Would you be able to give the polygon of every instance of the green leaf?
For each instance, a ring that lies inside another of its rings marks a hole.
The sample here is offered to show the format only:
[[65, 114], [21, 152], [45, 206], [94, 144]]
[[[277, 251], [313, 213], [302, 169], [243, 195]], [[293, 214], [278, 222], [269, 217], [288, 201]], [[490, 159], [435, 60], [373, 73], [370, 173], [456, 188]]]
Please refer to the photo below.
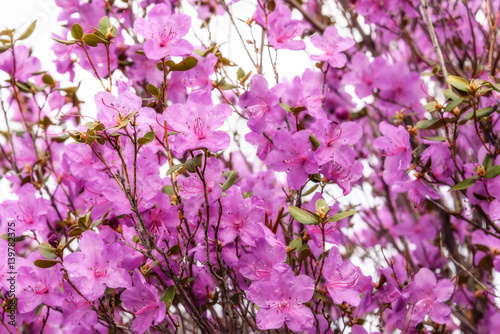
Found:
[[166, 307], [167, 312], [168, 311], [172, 304], [175, 297], [175, 287], [176, 286], [172, 285], [165, 290], [160, 298], [160, 301], [164, 302]]
[[112, 26], [110, 21], [108, 17], [106, 16], [105, 16], [101, 18], [98, 25], [99, 30], [105, 37], [107, 33], [108, 32], [108, 28], [111, 28]]
[[452, 100], [444, 109], [445, 112], [450, 112], [457, 107], [462, 103], [464, 99], [463, 98], [459, 98], [459, 99]]
[[330, 217], [328, 221], [331, 222], [335, 222], [343, 219], [350, 216], [354, 215], [357, 211], [355, 210], [351, 210], [343, 212], [337, 214]]
[[452, 100], [456, 100], [462, 98], [457, 95], [451, 90], [449, 89], [447, 89], [443, 91], [444, 96], [448, 99]]
[[172, 185], [166, 185], [162, 188], [162, 192], [168, 195], [175, 195], [175, 193]]
[[484, 169], [488, 170], [490, 167], [494, 166], [494, 161], [491, 156], [490, 154], [486, 154], [481, 164], [484, 168]]
[[190, 56], [185, 59], [177, 64], [173, 65], [175, 66], [170, 67], [170, 71], [185, 71], [189, 70], [193, 68], [197, 65], [198, 61], [195, 57]]
[[167, 255], [176, 255], [180, 254], [181, 250], [179, 245], [175, 244], [177, 245], [174, 245], [168, 249]]
[[141, 145], [145, 145], [150, 143], [155, 139], [155, 135], [154, 131], [149, 131], [142, 137], [138, 139], [138, 144]]
[[111, 210], [110, 208], [101, 218], [93, 222], [90, 228], [92, 231], [92, 229], [97, 227], [102, 223], [104, 219], [106, 219], [108, 215]]
[[499, 174], [500, 176], [500, 165], [495, 165], [497, 166], [493, 166], [487, 169], [485, 173], [484, 178], [491, 179], [497, 177]]
[[96, 46], [100, 43], [110, 43], [94, 33], [91, 34], [87, 34], [83, 37], [83, 41], [88, 45], [92, 47], [98, 47]]
[[475, 182], [478, 176], [476, 175], [473, 176], [460, 182], [452, 187], [447, 191], [451, 192], [450, 191], [462, 190], [466, 189], [475, 184]]
[[71, 34], [73, 38], [77, 40], [81, 40], [84, 34], [84, 33], [83, 29], [81, 25], [77, 23], [74, 23], [71, 28]]
[[[483, 117], [486, 117], [490, 115], [497, 110], [497, 106], [493, 106], [495, 107], [489, 107], [481, 109], [476, 111], [476, 117], [479, 119]], [[467, 121], [474, 118], [474, 111], [471, 111], [467, 116], [462, 119], [463, 121]]]
[[325, 200], [320, 198], [316, 201], [315, 206], [316, 211], [318, 212], [321, 207], [325, 212], [326, 209], [324, 208], [328, 208], [328, 204]]
[[436, 102], [434, 101], [432, 101], [424, 105], [424, 109], [428, 111], [432, 111], [436, 110], [435, 105], [436, 107]]
[[40, 268], [49, 268], [54, 266], [60, 262], [56, 260], [47, 260], [39, 259], [34, 261], [34, 265]]
[[160, 93], [157, 87], [151, 84], [148, 84], [147, 87], [146, 86], [148, 92], [153, 96], [159, 96], [160, 94]]
[[47, 85], [53, 85], [54, 83], [54, 79], [48, 74], [44, 74], [42, 78], [42, 82], [43, 82]]
[[26, 39], [31, 36], [35, 29], [37, 21], [33, 21], [23, 34], [18, 38], [18, 40], [22, 40]]
[[321, 144], [315, 137], [312, 133], [311, 133], [309, 137], [309, 139], [311, 142], [311, 143], [315, 149], [318, 149]]
[[234, 169], [229, 176], [226, 181], [222, 186], [222, 191], [224, 192], [228, 190], [235, 182], [237, 173]]
[[245, 71], [240, 67], [237, 72], [237, 79], [240, 80], [244, 78], [245, 76]]
[[185, 165], [186, 169], [187, 170], [192, 173], [194, 173], [196, 167], [200, 167], [202, 163], [202, 160], [203, 154], [199, 153], [201, 154], [199, 154], [193, 158], [186, 161]]
[[302, 192], [302, 196], [306, 196], [311, 194], [318, 188], [319, 184], [316, 184], [313, 186], [303, 193]]
[[419, 129], [429, 129], [436, 128], [437, 125], [437, 128], [441, 127], [443, 123], [441, 119], [431, 119], [429, 120], [422, 120], [417, 122], [416, 127]]
[[46, 259], [53, 259], [57, 258], [57, 255], [56, 255], [54, 250], [51, 245], [47, 242], [42, 242], [38, 247], [38, 249], [41, 255]]
[[443, 142], [447, 140], [447, 138], [445, 137], [439, 136], [435, 136], [433, 137], [424, 137], [423, 139], [429, 140], [432, 141], [439, 141]]
[[451, 85], [455, 88], [461, 91], [467, 92], [470, 88], [469, 84], [466, 80], [462, 78], [457, 76], [449, 75], [448, 78], [450, 85]]
[[295, 206], [289, 206], [289, 211], [293, 218], [299, 222], [305, 225], [314, 225], [319, 223], [319, 219], [315, 216]]
[[288, 246], [292, 251], [294, 251], [302, 246], [302, 239], [303, 238], [299, 237], [293, 240], [292, 240]]
[[168, 176], [174, 172], [178, 170], [185, 165], [183, 164], [177, 164], [173, 166], [168, 169], [166, 173], [166, 176]]
[[51, 38], [55, 41], [62, 44], [67, 45], [71, 45], [76, 44], [76, 41], [72, 40], [74, 41], [69, 41], [55, 38]]
[[288, 104], [282, 103], [280, 103], [280, 105], [285, 111], [290, 112], [291, 112], [291, 108]]

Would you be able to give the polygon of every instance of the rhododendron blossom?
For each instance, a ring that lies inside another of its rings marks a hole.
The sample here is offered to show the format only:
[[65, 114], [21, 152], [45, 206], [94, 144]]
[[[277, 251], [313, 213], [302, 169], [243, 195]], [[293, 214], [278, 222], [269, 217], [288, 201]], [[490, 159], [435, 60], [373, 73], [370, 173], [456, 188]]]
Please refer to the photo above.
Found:
[[[40, 19], [19, 27], [0, 27], [0, 254], [0, 333], [183, 333], [232, 334], [269, 332], [286, 334], [495, 333], [499, 331], [500, 213], [500, 63], [497, 1], [373, 0], [334, 1], [262, 0], [251, 1], [139, 0], [135, 1], [55, 0], [43, 4]], [[25, 22], [26, 1], [3, 1], [0, 22]]]

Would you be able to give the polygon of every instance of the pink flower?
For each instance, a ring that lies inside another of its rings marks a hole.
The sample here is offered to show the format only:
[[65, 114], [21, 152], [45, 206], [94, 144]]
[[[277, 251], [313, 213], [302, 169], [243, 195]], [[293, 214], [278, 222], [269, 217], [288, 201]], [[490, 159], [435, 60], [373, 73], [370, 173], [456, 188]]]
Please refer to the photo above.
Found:
[[288, 172], [287, 177], [287, 182], [292, 189], [298, 190], [307, 181], [309, 174], [315, 174], [318, 170], [318, 165], [315, 160], [314, 153], [311, 148], [309, 137], [310, 135], [309, 131], [303, 130], [293, 134], [283, 130], [276, 132], [273, 138], [273, 142], [276, 149], [269, 154], [267, 158], [267, 162], [272, 169], [276, 171], [284, 171]]
[[330, 26], [324, 31], [323, 36], [315, 35], [311, 37], [311, 43], [317, 48], [321, 49], [324, 53], [320, 55], [315, 55], [311, 56], [311, 60], [322, 61], [327, 63], [334, 68], [341, 68], [347, 63], [347, 57], [342, 52], [350, 48], [356, 44], [352, 39], [340, 37], [337, 30], [334, 26]]
[[427, 313], [433, 321], [440, 324], [446, 323], [449, 319], [451, 312], [450, 307], [443, 302], [447, 301], [452, 296], [453, 290], [453, 284], [449, 281], [445, 279], [437, 281], [433, 272], [426, 268], [421, 268], [415, 276], [413, 281], [408, 288], [411, 294], [411, 298], [415, 303], [415, 307], [412, 319], [416, 322], [422, 321]]
[[117, 244], [104, 244], [104, 242], [98, 234], [92, 231], [87, 231], [82, 234], [79, 245], [81, 251], [67, 255], [64, 259], [64, 265], [67, 269], [71, 280], [85, 297], [92, 301], [100, 297], [104, 294], [106, 287], [115, 288], [131, 286], [130, 277], [126, 270], [119, 266], [121, 259], [121, 247]]
[[159, 300], [158, 292], [155, 287], [147, 283], [145, 279], [138, 269], [135, 269], [133, 275], [133, 281], [134, 287], [128, 289], [123, 292], [120, 297], [124, 308], [130, 311], [135, 315], [135, 319], [132, 325], [132, 330], [136, 333], [142, 334], [148, 330], [152, 323], [157, 324], [161, 323], [165, 317], [166, 311], [166, 307], [164, 303]]
[[334, 303], [339, 304], [343, 302], [349, 303], [351, 305], [355, 306], [359, 305], [361, 300], [359, 291], [357, 289], [357, 285], [360, 278], [360, 273], [358, 268], [353, 265], [349, 260], [343, 261], [341, 256], [337, 248], [333, 247], [330, 251], [330, 253], [324, 265], [323, 274], [326, 280], [326, 287]]
[[137, 18], [134, 24], [134, 28], [138, 34], [146, 38], [144, 46], [144, 52], [148, 58], [158, 60], [167, 56], [181, 56], [192, 53], [193, 47], [188, 41], [182, 39], [188, 32], [191, 24], [191, 20], [189, 16], [179, 13], [172, 14], [170, 8], [164, 4], [158, 4], [150, 10], [147, 20], [142, 18]]
[[181, 154], [188, 150], [192, 150], [202, 148], [206, 148], [213, 152], [224, 150], [230, 145], [230, 137], [226, 132], [218, 130], [223, 124], [227, 117], [231, 115], [231, 109], [228, 105], [222, 104], [218, 104], [214, 106], [209, 92], [200, 90], [192, 93], [188, 98], [186, 104], [175, 104], [169, 107], [165, 111], [168, 127], [174, 131], [179, 132], [175, 137], [174, 142], [174, 150]]
[[301, 332], [312, 327], [314, 318], [310, 309], [302, 304], [310, 300], [314, 293], [314, 283], [312, 279], [305, 275], [300, 275], [296, 277], [289, 267], [285, 272], [276, 268], [271, 271], [269, 282], [254, 282], [247, 291], [247, 297], [260, 308], [256, 315], [257, 327], [262, 330], [281, 328], [286, 323], [289, 329], [295, 332]]

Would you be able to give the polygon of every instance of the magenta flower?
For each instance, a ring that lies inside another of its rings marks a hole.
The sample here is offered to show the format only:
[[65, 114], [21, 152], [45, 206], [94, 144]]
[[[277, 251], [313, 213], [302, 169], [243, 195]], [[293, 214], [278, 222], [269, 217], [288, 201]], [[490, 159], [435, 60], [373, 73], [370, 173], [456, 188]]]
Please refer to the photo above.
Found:
[[121, 298], [123, 307], [131, 312], [135, 315], [135, 319], [132, 324], [132, 329], [134, 333], [139, 333], [141, 334], [147, 331], [152, 324], [158, 324], [162, 322], [165, 317], [166, 311], [166, 307], [164, 303], [160, 301], [157, 289], [153, 286], [147, 283], [145, 279], [138, 269], [135, 269], [133, 273], [133, 281], [134, 287], [129, 288], [122, 293], [120, 297]]
[[270, 89], [267, 81], [263, 75], [254, 75], [251, 80], [249, 90], [242, 95], [239, 101], [239, 106], [248, 113], [249, 118], [248, 125], [251, 130], [256, 132], [261, 135], [267, 127], [273, 127], [281, 125], [285, 118], [285, 112], [280, 105], [280, 97], [283, 92], [284, 86], [278, 84]]
[[321, 121], [315, 123], [312, 130], [315, 136], [321, 143], [315, 153], [316, 159], [320, 165], [333, 160], [334, 162], [336, 159], [336, 154], [342, 146], [353, 145], [359, 141], [363, 135], [363, 130], [359, 124], [352, 122], [345, 122], [341, 124], [334, 122]]
[[179, 133], [175, 138], [174, 150], [181, 154], [188, 150], [192, 150], [202, 148], [206, 148], [213, 152], [224, 150], [230, 145], [230, 136], [225, 132], [217, 129], [221, 127], [226, 119], [231, 115], [231, 108], [225, 104], [218, 104], [214, 106], [209, 92], [200, 90], [192, 93], [188, 98], [186, 104], [175, 104], [167, 108], [165, 111], [168, 127]]
[[[59, 288], [62, 278], [59, 265], [49, 269], [38, 268], [27, 261], [23, 259], [22, 264], [17, 271], [18, 273], [18, 280], [17, 285], [19, 290], [16, 295], [18, 299], [18, 309], [20, 313], [25, 313], [33, 311], [38, 306], [43, 303], [49, 306], [56, 307], [61, 306], [62, 300]], [[31, 262], [37, 259], [35, 256], [30, 256]], [[38, 254], [33, 253], [33, 255], [38, 255]], [[6, 279], [10, 277], [11, 276], [7, 276]]]
[[343, 38], [339, 36], [337, 29], [333, 26], [330, 26], [324, 31], [323, 36], [315, 35], [311, 37], [311, 43], [317, 48], [321, 49], [324, 53], [320, 55], [312, 55], [310, 59], [326, 63], [335, 68], [341, 68], [347, 63], [347, 57], [342, 52], [350, 48], [356, 44], [351, 38]]
[[121, 250], [119, 244], [104, 244], [104, 242], [98, 234], [92, 231], [87, 231], [82, 234], [79, 245], [81, 251], [67, 255], [64, 259], [64, 265], [67, 269], [71, 280], [85, 297], [92, 301], [100, 297], [104, 294], [106, 287], [115, 288], [131, 286], [130, 277], [126, 270], [119, 266]]
[[[240, 273], [245, 277], [252, 280], [265, 281], [269, 281], [271, 276], [271, 271], [276, 268], [287, 268], [285, 263], [287, 255], [286, 248], [279, 244], [273, 246], [264, 238], [260, 238], [255, 241], [255, 246], [252, 247], [251, 252], [242, 256], [239, 261]], [[283, 269], [279, 270], [283, 272]]]
[[2, 211], [1, 215], [8, 221], [12, 221], [16, 222], [16, 231], [19, 235], [29, 230], [41, 232], [47, 230], [47, 220], [46, 216], [49, 212], [50, 205], [48, 200], [36, 196], [36, 188], [31, 183], [27, 183], [20, 188], [17, 192], [19, 199], [6, 201], [1, 204]]
[[291, 16], [292, 16], [291, 10], [285, 5], [279, 2], [278, 2], [275, 10], [271, 12], [268, 17], [269, 30], [268, 35], [269, 42], [275, 49], [304, 50], [305, 48], [305, 43], [301, 40], [295, 40], [296, 37], [300, 37], [305, 28], [299, 20], [292, 20]]
[[303, 130], [293, 134], [286, 131], [280, 131], [276, 132], [273, 138], [273, 142], [276, 149], [269, 154], [266, 161], [273, 170], [282, 172], [287, 171], [287, 182], [292, 189], [298, 190], [307, 181], [309, 174], [314, 174], [318, 172], [318, 165], [315, 160], [314, 153], [311, 149], [309, 137], [310, 135], [309, 131]]
[[303, 275], [295, 276], [291, 269], [287, 268], [285, 272], [274, 268], [271, 272], [269, 282], [254, 282], [247, 291], [247, 298], [261, 308], [257, 312], [256, 319], [258, 328], [262, 330], [281, 328], [286, 323], [289, 329], [295, 332], [301, 332], [306, 330], [312, 326], [314, 317], [310, 309], [302, 304], [310, 300], [314, 293], [314, 282], [310, 277]]
[[[180, 175], [178, 179], [180, 190], [180, 195], [190, 204], [185, 207], [186, 215], [192, 215], [191, 217], [197, 214], [200, 207], [205, 200], [203, 181], [195, 174], [187, 177]], [[211, 156], [207, 161], [204, 177], [206, 183], [208, 204], [211, 205], [222, 196], [222, 188], [220, 184], [223, 180], [222, 173], [222, 167], [218, 159]]]
[[137, 18], [134, 24], [134, 28], [138, 34], [142, 35], [146, 40], [144, 47], [144, 51], [147, 57], [151, 59], [158, 60], [167, 56], [181, 56], [192, 53], [193, 48], [192, 44], [182, 38], [188, 33], [191, 24], [191, 20], [189, 16], [179, 13], [172, 14], [170, 8], [164, 4], [158, 4], [150, 10], [147, 20], [142, 18]]
[[428, 313], [430, 317], [435, 323], [443, 324], [448, 321], [451, 313], [450, 307], [445, 302], [452, 296], [453, 290], [453, 284], [449, 281], [445, 279], [437, 281], [433, 272], [424, 267], [419, 270], [411, 284], [408, 287], [411, 298], [415, 304], [415, 308], [413, 313], [412, 320], [419, 322], [423, 320]]
[[351, 305], [355, 306], [359, 305], [361, 300], [359, 291], [357, 289], [357, 285], [360, 278], [360, 274], [359, 269], [348, 260], [343, 261], [341, 256], [337, 248], [333, 247], [330, 251], [329, 255], [325, 263], [323, 271], [323, 276], [326, 280], [326, 287], [334, 303], [339, 304], [345, 302]]
[[223, 245], [234, 242], [237, 237], [246, 244], [252, 244], [258, 236], [258, 231], [254, 225], [263, 222], [264, 218], [263, 201], [256, 197], [253, 197], [244, 199], [239, 187], [232, 187], [226, 192], [227, 196], [223, 197], [221, 201], [223, 212], [220, 223], [219, 236]]
[[[30, 78], [31, 78], [33, 73], [39, 72], [41, 68], [41, 64], [39, 59], [30, 55], [30, 51], [29, 48], [23, 45], [17, 45], [14, 47], [15, 61], [13, 55], [12, 50], [7, 50], [6, 52], [0, 53], [0, 69], [12, 76], [12, 75], [18, 80], [25, 82]], [[15, 67], [15, 73], [13, 72]]]
[[399, 172], [407, 170], [410, 166], [412, 158], [412, 151], [410, 143], [410, 137], [408, 131], [402, 126], [396, 127], [384, 121], [380, 123], [379, 128], [383, 136], [375, 139], [373, 144], [376, 149], [378, 154], [386, 157], [384, 165], [384, 179], [392, 179], [392, 183], [398, 180], [394, 177], [399, 174]]

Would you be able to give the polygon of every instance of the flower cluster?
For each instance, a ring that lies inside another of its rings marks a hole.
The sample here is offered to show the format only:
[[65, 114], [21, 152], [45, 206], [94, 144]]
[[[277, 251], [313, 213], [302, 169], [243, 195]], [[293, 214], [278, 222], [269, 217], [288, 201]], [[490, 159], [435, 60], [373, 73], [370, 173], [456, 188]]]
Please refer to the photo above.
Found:
[[[51, 48], [57, 57], [52, 73], [26, 44], [37, 25], [33, 23], [23, 33], [9, 28], [0, 32], [1, 166], [0, 251], [15, 262], [0, 262], [1, 333], [192, 333], [254, 333], [273, 329], [280, 333], [492, 333], [498, 331], [497, 279], [500, 271], [500, 120], [499, 101], [498, 2], [360, 0], [340, 2], [260, 0], [250, 3], [242, 1], [57, 1], [61, 28]], [[78, 79], [83, 70], [92, 74], [86, 81], [100, 91], [92, 99], [83, 101]], [[291, 54], [308, 54], [311, 63], [296, 64], [302, 73], [292, 77], [284, 59]], [[234, 57], [219, 35], [224, 22], [231, 26], [231, 44], [242, 50], [243, 57]]]

